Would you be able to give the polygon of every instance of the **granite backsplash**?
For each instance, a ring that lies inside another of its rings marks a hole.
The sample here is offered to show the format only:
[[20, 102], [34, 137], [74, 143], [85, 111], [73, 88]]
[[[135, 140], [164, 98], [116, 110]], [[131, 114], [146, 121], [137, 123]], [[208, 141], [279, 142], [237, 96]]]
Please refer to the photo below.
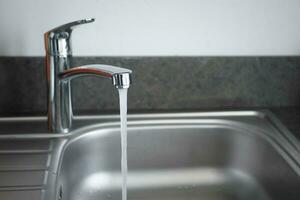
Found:
[[[300, 57], [74, 57], [74, 65], [79, 65], [100, 63], [126, 67], [134, 71], [134, 80], [128, 94], [128, 106], [129, 112], [147, 111], [184, 110], [230, 109], [251, 108], [300, 106]], [[38, 114], [46, 114], [46, 98], [47, 92], [45, 76], [44, 57], [0, 57], [0, 116], [7, 116]], [[116, 112], [118, 104], [117, 90], [112, 86], [110, 81], [91, 76], [73, 80], [73, 106], [76, 113], [89, 113]]]

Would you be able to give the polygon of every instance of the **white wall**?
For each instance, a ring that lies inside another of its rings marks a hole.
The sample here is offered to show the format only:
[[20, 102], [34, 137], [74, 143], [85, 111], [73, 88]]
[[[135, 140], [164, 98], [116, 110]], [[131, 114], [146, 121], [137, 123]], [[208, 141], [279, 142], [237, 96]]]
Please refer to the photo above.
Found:
[[73, 44], [75, 55], [101, 56], [105, 55], [112, 56], [124, 55], [135, 56], [144, 55], [148, 56], [163, 55], [171, 56], [180, 55], [300, 55], [300, 0], [84, 0], [0, 0], [0, 55], [11, 56], [44, 56], [43, 37], [44, 32], [58, 25], [75, 20], [88, 17], [96, 17], [95, 23], [81, 27], [74, 31]]

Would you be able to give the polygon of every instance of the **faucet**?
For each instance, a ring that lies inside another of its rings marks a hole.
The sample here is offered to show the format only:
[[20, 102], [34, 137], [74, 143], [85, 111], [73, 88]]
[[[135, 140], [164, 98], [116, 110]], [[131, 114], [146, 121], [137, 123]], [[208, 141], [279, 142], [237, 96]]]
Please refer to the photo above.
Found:
[[46, 55], [46, 63], [45, 61], [47, 79], [48, 95], [47, 103], [48, 117], [48, 127], [50, 131], [57, 133], [68, 133], [72, 128], [73, 115], [72, 106], [71, 83], [72, 79], [84, 76], [91, 75], [108, 78], [112, 80], [112, 84], [118, 89], [127, 88], [131, 85], [131, 76], [132, 72], [131, 70], [114, 66], [99, 64], [94, 64], [79, 66], [73, 66], [72, 61], [72, 56], [71, 37], [73, 29], [78, 26], [84, 24], [93, 22], [96, 20], [92, 18], [75, 21], [59, 26], [45, 33], [44, 36]]

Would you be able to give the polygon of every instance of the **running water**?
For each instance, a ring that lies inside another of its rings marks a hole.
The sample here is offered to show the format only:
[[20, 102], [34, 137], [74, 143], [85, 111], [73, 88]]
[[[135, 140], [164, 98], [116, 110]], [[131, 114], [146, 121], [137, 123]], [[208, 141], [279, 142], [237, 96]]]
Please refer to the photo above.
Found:
[[125, 89], [118, 89], [119, 93], [120, 114], [121, 122], [121, 147], [122, 151], [121, 158], [121, 162], [122, 182], [122, 200], [127, 200], [127, 88]]

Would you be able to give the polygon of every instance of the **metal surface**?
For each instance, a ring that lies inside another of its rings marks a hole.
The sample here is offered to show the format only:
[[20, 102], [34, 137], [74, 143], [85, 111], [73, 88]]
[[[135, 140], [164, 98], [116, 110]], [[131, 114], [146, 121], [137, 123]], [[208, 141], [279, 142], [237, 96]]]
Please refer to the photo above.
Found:
[[[295, 200], [300, 200], [300, 147], [299, 143], [270, 112], [241, 111], [239, 112], [215, 112], [164, 114], [145, 114], [129, 115], [128, 145], [129, 183], [128, 199], [194, 199], [217, 200], [280, 200], [284, 199]], [[0, 200], [14, 200], [21, 199], [36, 200], [121, 199], [121, 186], [120, 161], [121, 151], [120, 144], [119, 115], [109, 115], [107, 116], [81, 116], [75, 118], [74, 123], [77, 129], [67, 134], [53, 134], [39, 131], [46, 123], [46, 117], [0, 118], [0, 174]], [[12, 129], [4, 124], [15, 124], [14, 134], [2, 134]], [[31, 126], [32, 132], [23, 133], [23, 128]], [[40, 134], [33, 134], [36, 130]]]
[[131, 83], [131, 70], [113, 66], [96, 64], [87, 65], [76, 67], [72, 65], [72, 54], [71, 37], [73, 29], [78, 26], [84, 24], [94, 22], [94, 19], [83, 19], [60, 26], [49, 31], [44, 34], [46, 57], [46, 66], [48, 89], [48, 126], [51, 131], [58, 133], [68, 133], [72, 128], [72, 123], [73, 119], [71, 93], [71, 79], [82, 76], [91, 75], [108, 78], [112, 80], [112, 84], [117, 88], [128, 88]]
[[[300, 199], [300, 193], [298, 189], [300, 184], [299, 155], [285, 140], [270, 127], [268, 122], [258, 113], [258, 115], [246, 118], [241, 116], [235, 120], [220, 117], [199, 119], [164, 119], [147, 121], [131, 122], [128, 131], [128, 158], [129, 168], [128, 199], [199, 199], [214, 200], [239, 199], [243, 200], [292, 199]], [[121, 199], [121, 187], [120, 158], [121, 154], [119, 130], [118, 125], [112, 124], [102, 128], [93, 127], [81, 134], [83, 130], [71, 136], [70, 140], [64, 151], [57, 183], [57, 192], [62, 200]], [[241, 123], [245, 119], [248, 123]]]

